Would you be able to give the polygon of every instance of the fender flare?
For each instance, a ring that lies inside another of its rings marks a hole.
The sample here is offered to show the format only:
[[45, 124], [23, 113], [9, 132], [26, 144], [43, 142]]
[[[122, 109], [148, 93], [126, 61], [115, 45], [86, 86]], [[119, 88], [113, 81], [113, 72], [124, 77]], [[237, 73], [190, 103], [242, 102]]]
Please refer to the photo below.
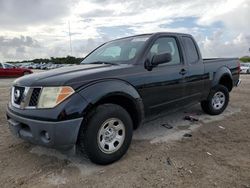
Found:
[[78, 93], [89, 103], [88, 107], [84, 109], [86, 111], [82, 114], [86, 114], [90, 108], [96, 105], [100, 101], [105, 98], [115, 96], [119, 96], [124, 97], [130, 100], [133, 104], [136, 110], [137, 114], [136, 113], [138, 120], [138, 125], [136, 125], [136, 129], [139, 126], [144, 118], [144, 106], [142, 102], [142, 100], [139, 94], [135, 88], [130, 84], [125, 81], [118, 79], [103, 79], [105, 80], [101, 80], [90, 83], [79, 90]]
[[214, 73], [214, 74], [212, 82], [212, 87], [213, 87], [219, 84], [220, 80], [223, 76], [229, 76], [231, 80], [231, 81], [233, 85], [233, 79], [231, 71], [226, 67], [224, 66], [220, 68]]

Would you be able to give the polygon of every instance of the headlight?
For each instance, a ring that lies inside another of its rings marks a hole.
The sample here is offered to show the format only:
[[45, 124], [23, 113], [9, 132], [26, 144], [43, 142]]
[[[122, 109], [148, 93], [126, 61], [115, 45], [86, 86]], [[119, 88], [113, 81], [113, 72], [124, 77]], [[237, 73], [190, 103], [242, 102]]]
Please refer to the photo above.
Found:
[[38, 108], [52, 108], [64, 101], [67, 98], [74, 93], [74, 91], [71, 87], [67, 86], [62, 86], [64, 87], [44, 87], [41, 92], [38, 103]]

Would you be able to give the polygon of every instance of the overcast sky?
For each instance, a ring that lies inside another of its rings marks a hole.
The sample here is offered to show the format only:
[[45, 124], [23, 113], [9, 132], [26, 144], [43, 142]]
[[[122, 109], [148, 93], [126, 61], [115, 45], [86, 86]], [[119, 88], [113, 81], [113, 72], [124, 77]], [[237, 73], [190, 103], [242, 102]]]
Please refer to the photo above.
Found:
[[98, 45], [111, 39], [137, 34], [163, 31], [192, 33], [198, 42], [204, 57], [237, 57], [246, 55], [250, 55], [250, 0], [125, 0], [121, 1], [113, 0], [12, 0], [0, 0], [0, 61], [19, 60], [70, 55], [70, 50], [68, 30], [69, 21], [70, 21], [72, 38], [73, 56], [83, 57], [92, 49]]

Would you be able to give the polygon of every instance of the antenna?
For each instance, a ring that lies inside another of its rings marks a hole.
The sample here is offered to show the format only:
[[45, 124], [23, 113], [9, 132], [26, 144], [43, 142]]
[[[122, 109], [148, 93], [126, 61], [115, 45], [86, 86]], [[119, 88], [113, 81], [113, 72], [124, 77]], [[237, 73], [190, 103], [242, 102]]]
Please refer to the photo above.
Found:
[[70, 54], [72, 57], [72, 45], [71, 34], [70, 21], [68, 21], [69, 37], [70, 45]]

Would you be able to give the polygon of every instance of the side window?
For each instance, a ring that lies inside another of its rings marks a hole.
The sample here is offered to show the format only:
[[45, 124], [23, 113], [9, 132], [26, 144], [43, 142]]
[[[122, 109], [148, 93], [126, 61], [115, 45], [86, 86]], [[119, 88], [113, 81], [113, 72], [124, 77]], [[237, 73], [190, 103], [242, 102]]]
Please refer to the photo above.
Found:
[[199, 56], [195, 45], [193, 40], [189, 37], [182, 37], [184, 44], [184, 46], [187, 58], [188, 63], [193, 64], [197, 63], [199, 59]]
[[3, 68], [2, 63], [0, 63], [0, 68]]
[[178, 47], [176, 41], [176, 39], [172, 37], [161, 37], [156, 40], [151, 48], [149, 53], [148, 55], [150, 59], [155, 55], [157, 55], [165, 53], [170, 53], [172, 55], [172, 59], [171, 62], [168, 62], [167, 65], [180, 64], [180, 56]]

